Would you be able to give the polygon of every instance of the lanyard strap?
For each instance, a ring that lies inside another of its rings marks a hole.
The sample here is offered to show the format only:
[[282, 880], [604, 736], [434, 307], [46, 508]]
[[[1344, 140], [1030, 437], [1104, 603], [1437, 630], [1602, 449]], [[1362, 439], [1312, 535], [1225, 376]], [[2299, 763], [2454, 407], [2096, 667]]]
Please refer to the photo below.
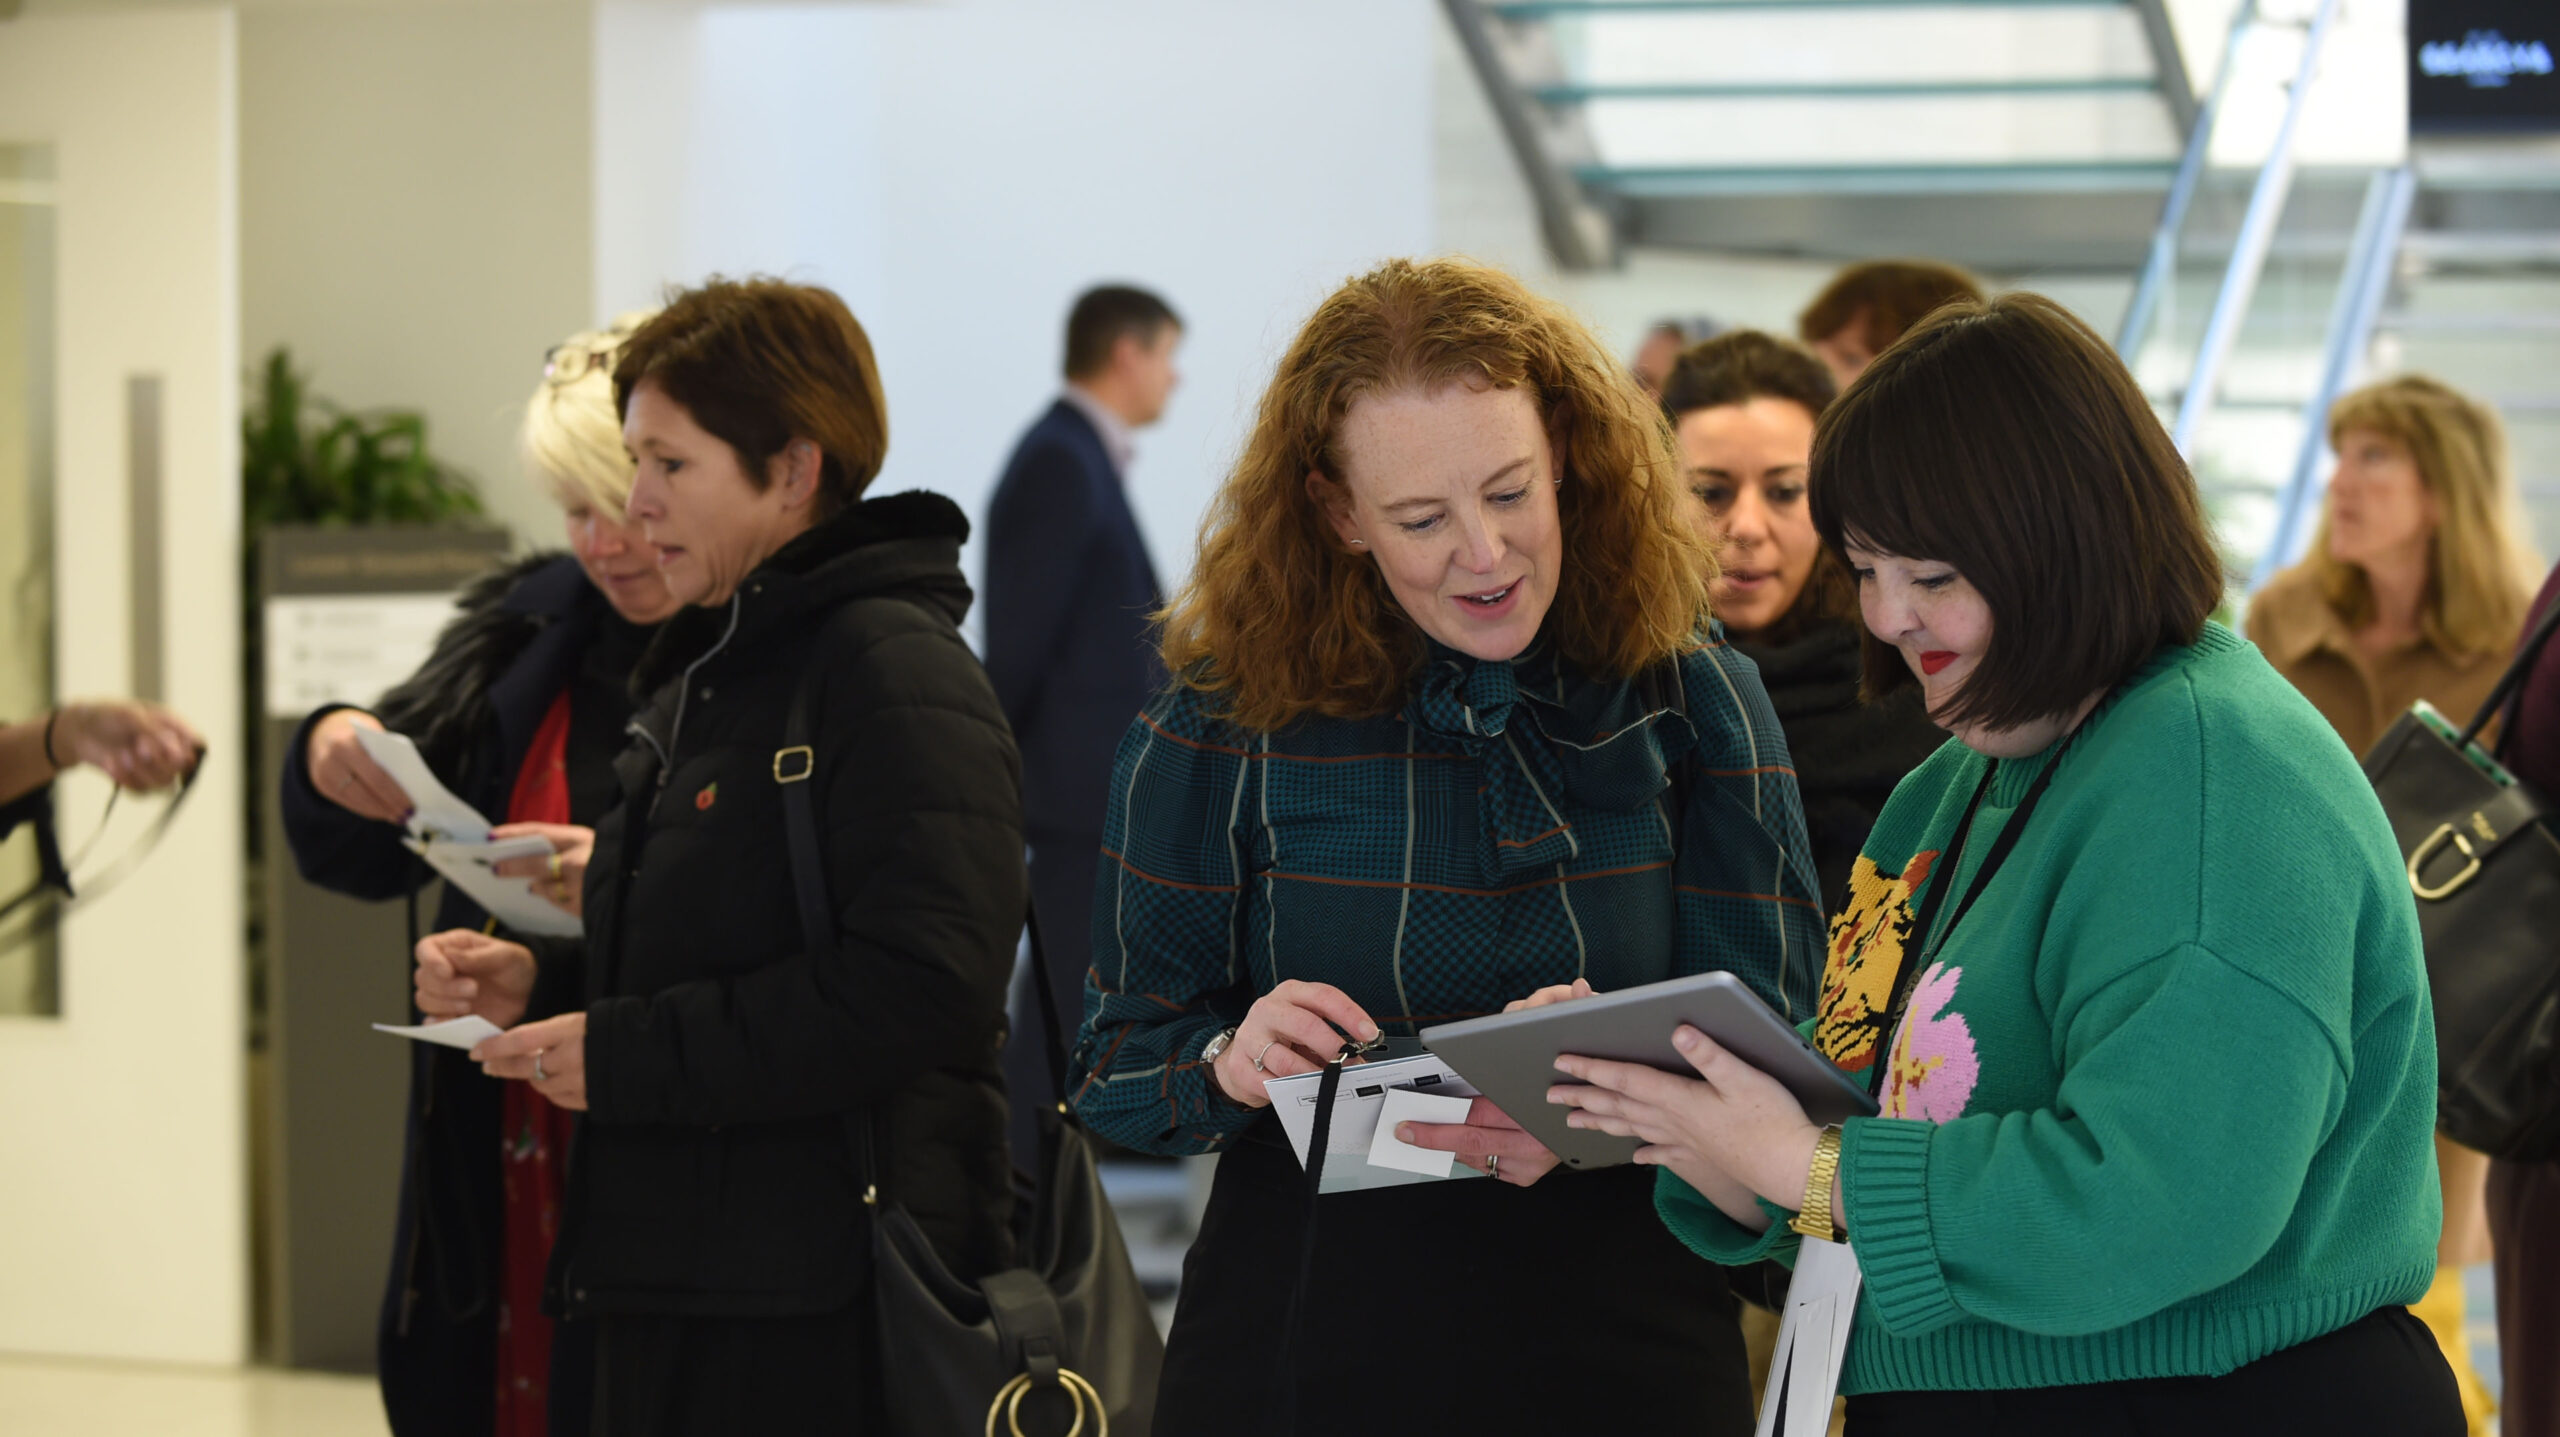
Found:
[[1916, 957], [1906, 955], [1896, 977], [1869, 1080], [1870, 1096], [1880, 1096], [1886, 1072], [1891, 1063], [1891, 1047], [1922, 973], [1936, 957], [2015, 848], [2073, 744], [2096, 721], [2094, 710], [2064, 741], [2032, 783], [2027, 794], [2003, 826], [1991, 849], [1941, 930], [1935, 919], [1954, 883], [1973, 823], [2000, 766], [1996, 759], [1986, 769], [1970, 799], [1946, 855], [1943, 879], [1933, 884], [1919, 911], [1917, 931], [1923, 946]]

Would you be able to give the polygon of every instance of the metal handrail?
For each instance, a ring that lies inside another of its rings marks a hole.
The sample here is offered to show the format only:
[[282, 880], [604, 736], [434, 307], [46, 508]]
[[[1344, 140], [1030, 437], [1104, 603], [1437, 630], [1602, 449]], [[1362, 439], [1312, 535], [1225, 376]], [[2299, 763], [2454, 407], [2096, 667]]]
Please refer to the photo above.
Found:
[[2338, 0], [2320, 0], [2304, 43], [2300, 65], [2276, 135], [2253, 190], [2172, 431], [2173, 444], [2193, 462], [2193, 443], [2217, 388], [2221, 371], [2237, 340], [2291, 186], [2295, 140], [2325, 41], [2338, 9]]
[[2305, 433], [2280, 501], [2276, 529], [2254, 564], [2248, 588], [2254, 593], [2296, 558], [2307, 540], [2308, 516], [2318, 500], [2320, 459], [2327, 447], [2326, 414], [2363, 362], [2384, 301], [2416, 189], [2414, 168], [2406, 164], [2375, 175], [2368, 187], [2347, 263], [2334, 304], [2319, 379], [2304, 410]]
[[2213, 85], [2196, 113], [2135, 291], [2119, 329], [2116, 346], [2120, 358], [2130, 367], [2161, 295], [2174, 278], [2179, 236], [2204, 173], [2212, 135], [2237, 71], [2236, 58], [2244, 35], [2255, 16], [2255, 0], [2242, 0], [2235, 10], [2217, 66]]
[[2147, 75], [2006, 80], [1626, 83], [1556, 84], [1537, 87], [1528, 93], [1548, 106], [1627, 100], [1744, 100], [1820, 98], [1864, 99], [2085, 96], [2095, 94], [2157, 94], [2161, 88], [2156, 79]]

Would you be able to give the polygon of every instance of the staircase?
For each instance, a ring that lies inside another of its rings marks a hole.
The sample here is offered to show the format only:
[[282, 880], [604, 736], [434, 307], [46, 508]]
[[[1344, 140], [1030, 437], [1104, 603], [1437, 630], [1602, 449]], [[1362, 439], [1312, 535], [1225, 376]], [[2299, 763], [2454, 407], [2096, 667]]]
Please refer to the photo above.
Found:
[[1606, 268], [1630, 245], [1861, 257], [1900, 252], [1933, 254], [1999, 273], [2055, 266], [2124, 268], [2138, 259], [2199, 108], [2165, 0], [1442, 0], [1536, 199], [1549, 247], [1564, 269]]

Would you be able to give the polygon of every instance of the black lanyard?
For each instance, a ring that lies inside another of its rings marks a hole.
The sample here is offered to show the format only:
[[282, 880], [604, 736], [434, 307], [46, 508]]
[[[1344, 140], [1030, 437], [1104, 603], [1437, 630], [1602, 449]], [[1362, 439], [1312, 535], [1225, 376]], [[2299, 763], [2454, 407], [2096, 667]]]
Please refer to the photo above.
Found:
[[1916, 935], [1922, 946], [1916, 957], [1907, 953], [1895, 980], [1885, 1019], [1877, 1034], [1877, 1047], [1870, 1071], [1870, 1095], [1879, 1096], [1891, 1061], [1891, 1048], [1919, 979], [2012, 853], [2073, 743], [2096, 721], [2095, 709], [2072, 732], [2034, 780], [2021, 803], [2004, 824], [1991, 849], [1941, 931], [1935, 927], [1936, 917], [1960, 870], [1961, 857], [1979, 809], [2001, 765], [1996, 759], [1988, 766], [1971, 797], [1943, 861], [1943, 879], [1933, 884], [1917, 916]]

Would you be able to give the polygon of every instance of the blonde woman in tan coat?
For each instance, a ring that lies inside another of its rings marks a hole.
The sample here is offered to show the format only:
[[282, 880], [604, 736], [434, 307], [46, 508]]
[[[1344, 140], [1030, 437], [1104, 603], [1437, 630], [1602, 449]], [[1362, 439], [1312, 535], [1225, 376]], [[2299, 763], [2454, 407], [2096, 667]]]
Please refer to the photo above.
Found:
[[[2411, 374], [2359, 389], [2338, 400], [2327, 420], [2337, 458], [2317, 539], [2306, 560], [2278, 575], [2250, 603], [2245, 628], [2271, 663], [2313, 703], [2359, 756], [2420, 698], [2462, 723], [2486, 700], [2516, 643], [2542, 567], [2522, 541], [2523, 526], [2500, 420], [2489, 406], [2431, 378]], [[2472, 1433], [2483, 1433], [2492, 1406], [2470, 1362], [2459, 1268], [2488, 1258], [2489, 1240], [2483, 1198], [2488, 1159], [2437, 1138], [2445, 1214], [2436, 1283], [2412, 1310], [2434, 1331], [2457, 1375]]]

